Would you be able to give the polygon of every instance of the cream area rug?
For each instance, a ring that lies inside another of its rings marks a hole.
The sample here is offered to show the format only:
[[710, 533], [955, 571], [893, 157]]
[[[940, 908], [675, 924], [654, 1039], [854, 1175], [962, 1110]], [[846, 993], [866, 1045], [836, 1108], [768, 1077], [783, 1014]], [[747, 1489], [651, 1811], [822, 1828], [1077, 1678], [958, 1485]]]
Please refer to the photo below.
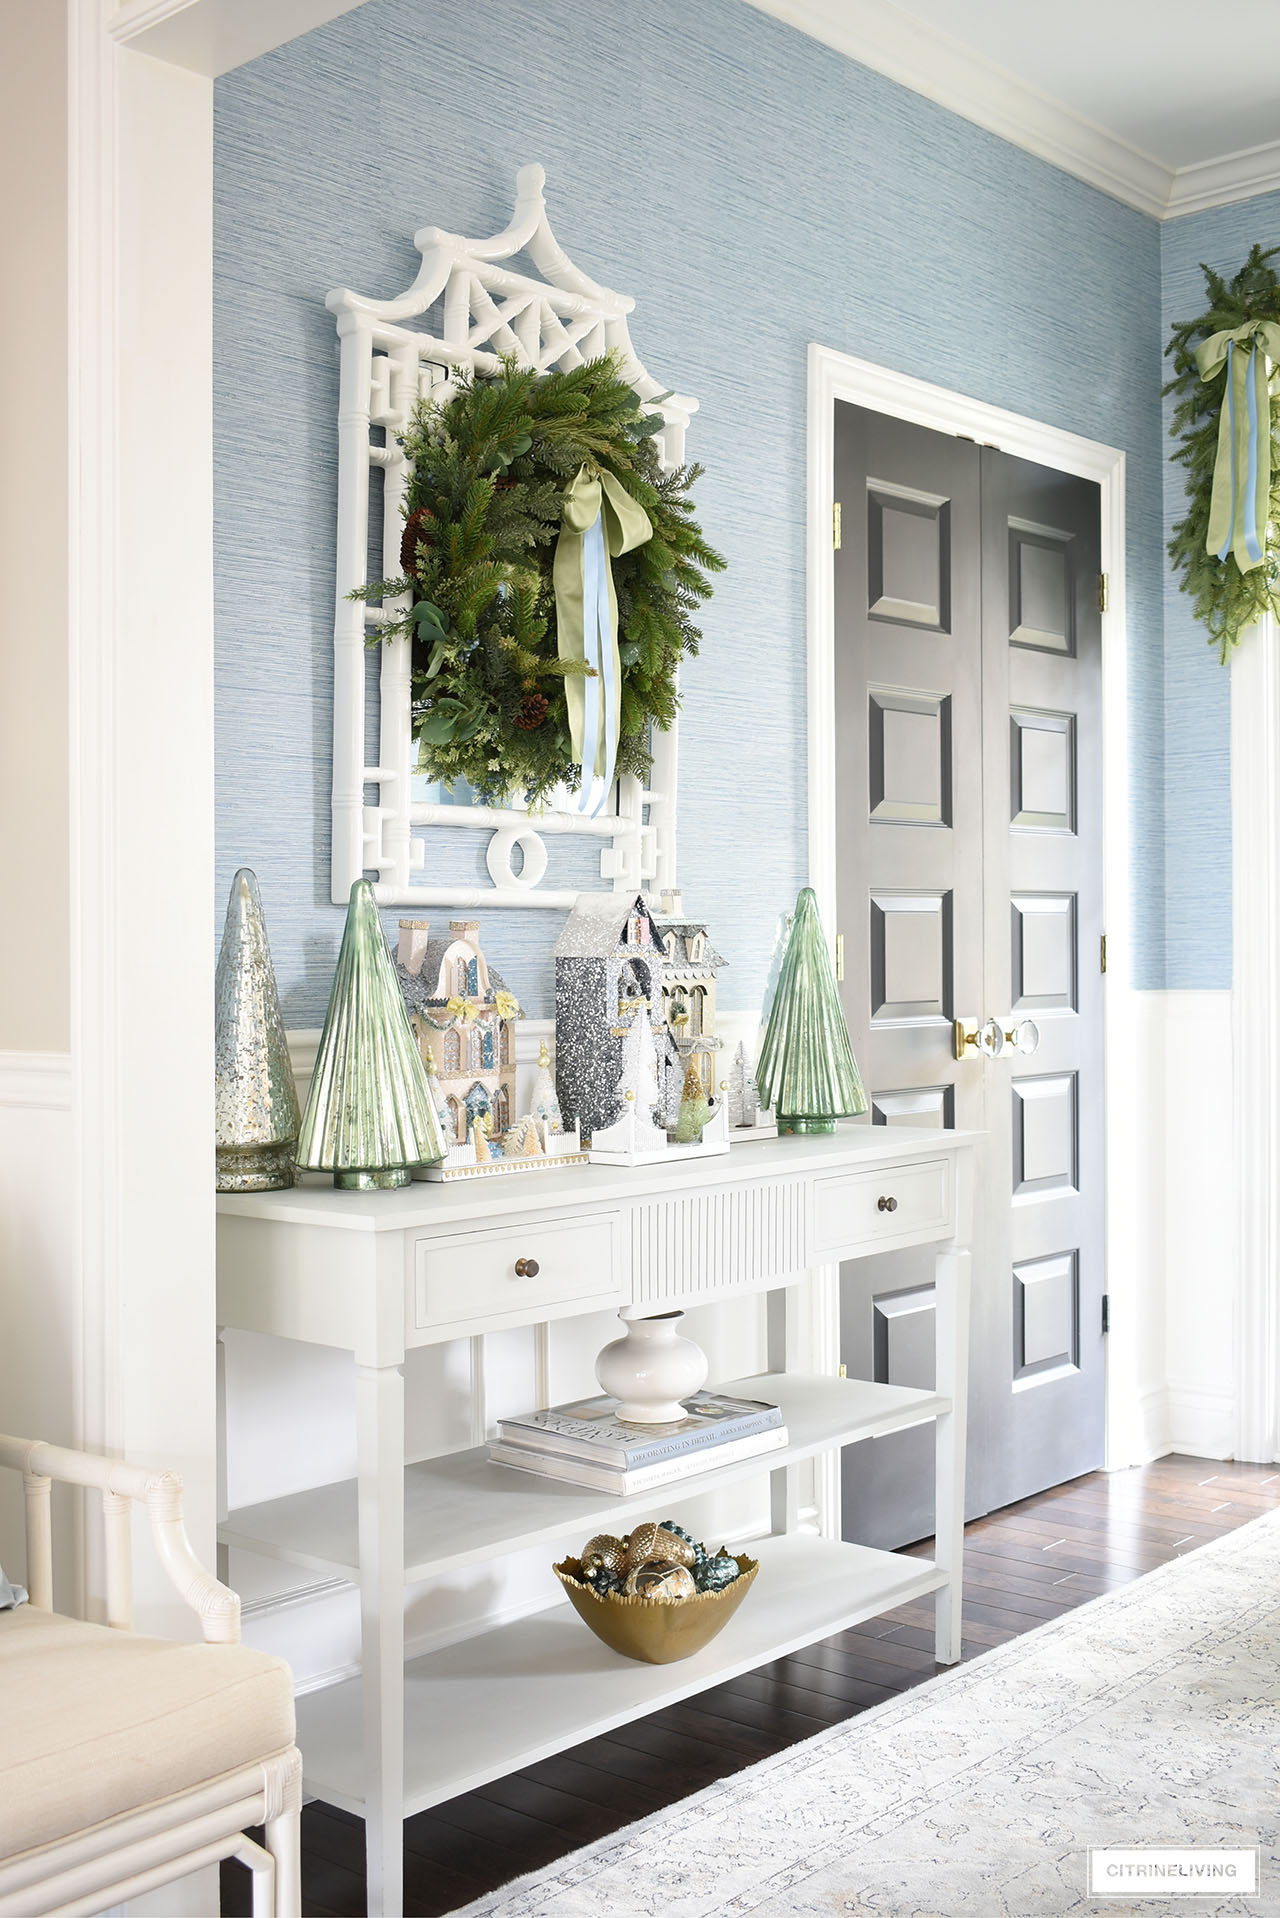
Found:
[[[1044, 1918], [1064, 1914], [1280, 1914], [1280, 1514], [1277, 1510], [1080, 1608], [570, 1856], [465, 1908], [472, 1918], [731, 1918], [750, 1913], [774, 1918]], [[1260, 1849], [1259, 1897], [1092, 1900], [1086, 1893], [1086, 1850], [1102, 1846], [1205, 1846]]]

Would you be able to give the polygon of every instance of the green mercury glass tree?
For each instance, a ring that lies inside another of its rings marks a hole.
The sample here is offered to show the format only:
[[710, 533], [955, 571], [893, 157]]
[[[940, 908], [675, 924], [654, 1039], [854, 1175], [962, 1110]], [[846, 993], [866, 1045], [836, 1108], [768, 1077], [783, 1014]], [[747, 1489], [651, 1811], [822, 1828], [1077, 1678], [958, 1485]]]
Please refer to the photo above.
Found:
[[412, 1167], [440, 1160], [446, 1151], [440, 1125], [376, 908], [372, 887], [364, 880], [353, 883], [341, 949], [296, 1152], [296, 1164], [304, 1169], [332, 1171], [337, 1188], [364, 1190], [409, 1184]]
[[866, 1113], [867, 1102], [839, 998], [833, 967], [813, 891], [806, 887], [799, 895], [791, 923], [756, 1074], [761, 1102], [774, 1109], [780, 1133], [833, 1133], [838, 1119]]

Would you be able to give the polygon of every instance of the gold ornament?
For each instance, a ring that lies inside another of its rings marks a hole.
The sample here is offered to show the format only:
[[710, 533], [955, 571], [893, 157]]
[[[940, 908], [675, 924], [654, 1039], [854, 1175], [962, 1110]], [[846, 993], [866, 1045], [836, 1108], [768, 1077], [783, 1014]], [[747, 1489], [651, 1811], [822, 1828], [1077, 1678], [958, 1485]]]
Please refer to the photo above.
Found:
[[621, 1573], [626, 1563], [627, 1549], [625, 1540], [607, 1534], [594, 1536], [583, 1548], [580, 1559], [584, 1572], [598, 1565], [612, 1574]]
[[648, 1522], [637, 1527], [630, 1535], [627, 1551], [627, 1569], [639, 1567], [651, 1559], [660, 1559], [686, 1567], [693, 1566], [697, 1555], [693, 1545], [655, 1522]]
[[628, 1572], [625, 1587], [627, 1594], [668, 1602], [694, 1597], [696, 1589], [691, 1572], [684, 1566], [667, 1559], [653, 1558]]

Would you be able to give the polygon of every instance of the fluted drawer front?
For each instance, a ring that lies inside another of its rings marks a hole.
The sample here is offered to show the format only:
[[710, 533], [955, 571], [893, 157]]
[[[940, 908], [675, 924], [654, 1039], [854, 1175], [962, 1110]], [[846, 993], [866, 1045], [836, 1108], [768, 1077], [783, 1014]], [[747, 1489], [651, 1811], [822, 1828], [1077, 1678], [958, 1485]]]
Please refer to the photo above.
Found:
[[415, 1250], [414, 1325], [417, 1330], [463, 1330], [470, 1322], [530, 1315], [536, 1310], [556, 1317], [558, 1308], [586, 1309], [594, 1304], [622, 1303], [617, 1214], [610, 1213], [574, 1219], [534, 1220], [524, 1225], [418, 1241]]
[[748, 1285], [776, 1274], [781, 1279], [806, 1269], [804, 1187], [798, 1181], [781, 1181], [641, 1204], [633, 1209], [631, 1221], [633, 1297], [636, 1304], [670, 1298], [683, 1299]]
[[942, 1159], [816, 1180], [814, 1187], [814, 1222], [812, 1256], [815, 1261], [850, 1255], [854, 1250], [937, 1235], [953, 1218], [953, 1185], [950, 1160]]

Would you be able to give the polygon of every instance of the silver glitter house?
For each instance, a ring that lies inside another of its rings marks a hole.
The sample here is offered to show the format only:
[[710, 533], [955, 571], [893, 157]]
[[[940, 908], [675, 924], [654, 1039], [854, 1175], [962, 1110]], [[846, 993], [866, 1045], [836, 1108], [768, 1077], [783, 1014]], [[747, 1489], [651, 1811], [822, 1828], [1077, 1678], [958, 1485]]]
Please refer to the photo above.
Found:
[[622, 1074], [623, 1044], [628, 1027], [637, 1016], [648, 1017], [658, 1040], [660, 1057], [666, 1056], [667, 1036], [663, 1000], [665, 953], [658, 929], [642, 894], [583, 895], [566, 922], [555, 950], [556, 994], [556, 1089], [565, 1124], [579, 1123], [584, 1137], [617, 1121], [622, 1106], [617, 1087]]

